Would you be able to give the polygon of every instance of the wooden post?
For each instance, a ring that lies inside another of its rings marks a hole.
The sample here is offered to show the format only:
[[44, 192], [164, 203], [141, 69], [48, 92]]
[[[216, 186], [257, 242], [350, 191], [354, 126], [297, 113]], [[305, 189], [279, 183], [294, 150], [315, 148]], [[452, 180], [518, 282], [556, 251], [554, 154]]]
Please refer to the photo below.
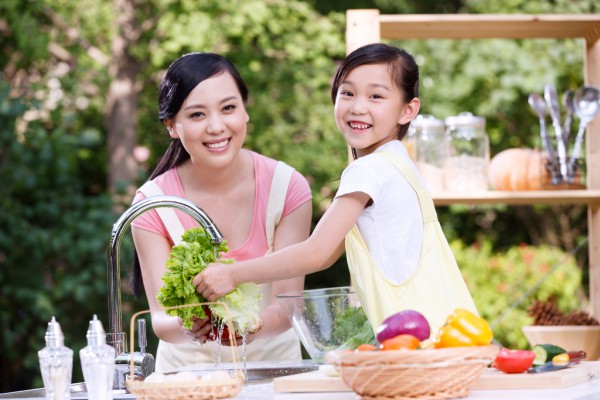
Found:
[[346, 15], [346, 54], [347, 54], [360, 47], [367, 44], [380, 42], [380, 33], [379, 10], [375, 9], [358, 9], [356, 10], [347, 10]]
[[[594, 202], [588, 205], [588, 233], [589, 283], [590, 313], [600, 319], [600, 202]], [[587, 177], [586, 181], [588, 190], [600, 189], [600, 117], [597, 116], [587, 127], [586, 138], [586, 153]], [[584, 81], [586, 85], [592, 85], [600, 89], [600, 40], [596, 37], [588, 37], [585, 42], [584, 57]]]

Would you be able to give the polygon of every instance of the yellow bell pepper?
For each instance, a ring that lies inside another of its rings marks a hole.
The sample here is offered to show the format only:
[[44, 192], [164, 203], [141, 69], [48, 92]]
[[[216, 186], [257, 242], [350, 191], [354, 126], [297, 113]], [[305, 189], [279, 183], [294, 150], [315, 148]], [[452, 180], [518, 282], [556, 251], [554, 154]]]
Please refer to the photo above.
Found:
[[449, 347], [472, 346], [478, 346], [490, 344], [493, 338], [493, 334], [491, 329], [487, 322], [482, 318], [465, 309], [459, 308], [454, 311], [448, 318], [445, 325], [439, 329], [436, 339], [436, 347]]

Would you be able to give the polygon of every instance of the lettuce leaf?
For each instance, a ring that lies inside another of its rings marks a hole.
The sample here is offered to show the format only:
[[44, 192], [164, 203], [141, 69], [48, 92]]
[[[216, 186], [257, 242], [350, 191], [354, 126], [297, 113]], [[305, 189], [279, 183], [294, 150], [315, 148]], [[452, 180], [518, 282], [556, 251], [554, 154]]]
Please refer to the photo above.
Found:
[[332, 337], [347, 339], [336, 350], [354, 349], [361, 344], [369, 344], [376, 345], [376, 339], [371, 325], [366, 316], [362, 307], [347, 307], [343, 313], [337, 314], [334, 320], [333, 333]]
[[[217, 244], [213, 243], [210, 237], [202, 227], [186, 230], [182, 236], [182, 243], [172, 247], [169, 257], [166, 263], [166, 270], [162, 278], [164, 284], [157, 294], [157, 298], [160, 304], [166, 307], [206, 302], [209, 301], [197, 292], [192, 282], [194, 277], [203, 270], [211, 263], [217, 261], [221, 254], [229, 250], [226, 241]], [[238, 334], [259, 330], [261, 323], [259, 316], [259, 302], [262, 296], [256, 284], [247, 283], [238, 286], [235, 290], [224, 296], [220, 297], [215, 301], [227, 304], [229, 311], [229, 320]], [[165, 311], [168, 315], [177, 316], [182, 319], [184, 328], [189, 329], [193, 326], [192, 317], [201, 318], [206, 318], [207, 314], [202, 306], [193, 306]], [[224, 305], [219, 304], [207, 306], [218, 323], [227, 322], [227, 312]], [[234, 260], [218, 260], [222, 263], [232, 263]]]

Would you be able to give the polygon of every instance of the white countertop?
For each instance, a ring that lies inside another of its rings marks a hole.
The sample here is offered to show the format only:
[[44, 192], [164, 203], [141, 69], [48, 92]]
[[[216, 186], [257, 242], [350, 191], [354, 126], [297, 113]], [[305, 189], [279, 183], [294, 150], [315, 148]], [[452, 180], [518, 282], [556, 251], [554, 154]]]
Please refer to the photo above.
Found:
[[[538, 399], [551, 400], [555, 399], [566, 400], [596, 400], [600, 399], [600, 378], [596, 377], [591, 381], [577, 385], [559, 389], [549, 389], [541, 390], [537, 389], [515, 390], [472, 390], [466, 399], [497, 400], [534, 400]], [[235, 399], [254, 400], [315, 400], [319, 399], [330, 400], [356, 400], [360, 398], [353, 392], [304, 393], [278, 393], [274, 392], [272, 383], [246, 385]]]

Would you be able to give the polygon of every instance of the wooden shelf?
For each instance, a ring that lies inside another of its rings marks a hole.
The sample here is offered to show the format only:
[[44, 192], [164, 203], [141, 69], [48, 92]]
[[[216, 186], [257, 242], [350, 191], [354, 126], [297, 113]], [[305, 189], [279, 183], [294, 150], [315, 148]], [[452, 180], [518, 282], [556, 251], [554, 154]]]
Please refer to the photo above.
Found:
[[491, 204], [526, 205], [541, 204], [584, 204], [588, 205], [593, 204], [600, 204], [600, 190], [546, 190], [544, 191], [495, 191], [475, 192], [467, 194], [457, 193], [439, 193], [433, 195], [433, 199], [436, 206], [445, 206], [453, 204], [474, 204], [472, 205]]
[[379, 15], [381, 37], [392, 39], [424, 39], [433, 38], [456, 39], [509, 38], [509, 39], [528, 38], [583, 38], [592, 43], [600, 38], [600, 15], [524, 15], [520, 14], [510, 15], [460, 14], [420, 14], [418, 15]]

